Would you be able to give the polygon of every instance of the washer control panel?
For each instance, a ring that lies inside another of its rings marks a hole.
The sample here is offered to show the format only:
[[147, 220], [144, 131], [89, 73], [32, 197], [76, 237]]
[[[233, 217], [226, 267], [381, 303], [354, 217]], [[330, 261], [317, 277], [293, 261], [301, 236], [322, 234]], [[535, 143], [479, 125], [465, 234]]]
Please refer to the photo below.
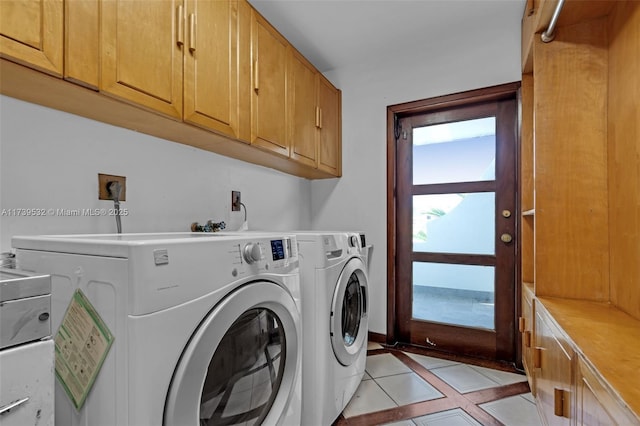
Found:
[[250, 242], [245, 245], [243, 251], [243, 256], [245, 260], [248, 264], [252, 264], [261, 260], [264, 258], [263, 251], [261, 245], [257, 243]]
[[292, 268], [297, 267], [297, 243], [294, 236], [279, 238], [256, 238], [240, 242], [235, 245], [236, 255], [236, 265], [240, 266], [237, 272], [244, 271], [247, 266], [246, 272], [253, 271], [272, 271], [285, 272]]

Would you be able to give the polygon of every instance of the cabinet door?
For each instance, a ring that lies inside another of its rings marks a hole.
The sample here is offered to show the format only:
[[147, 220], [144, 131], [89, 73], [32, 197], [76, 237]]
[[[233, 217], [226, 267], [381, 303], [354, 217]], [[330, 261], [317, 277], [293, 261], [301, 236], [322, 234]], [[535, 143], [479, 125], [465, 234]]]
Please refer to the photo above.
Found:
[[63, 71], [63, 0], [1, 0], [0, 27], [0, 56], [60, 77]]
[[244, 54], [239, 64], [249, 66], [249, 52], [241, 50], [239, 28], [240, 19], [250, 19], [245, 12], [240, 14], [238, 0], [210, 1], [198, 1], [190, 0], [187, 2], [185, 43], [184, 94], [184, 121], [225, 134], [237, 139], [243, 137], [247, 139], [248, 135], [241, 135], [240, 113], [241, 95], [248, 97], [249, 93], [241, 88], [238, 68], [239, 62], [239, 55]]
[[320, 131], [319, 150], [318, 169], [326, 171], [336, 176], [341, 176], [341, 92], [337, 89], [325, 78], [320, 75], [319, 84], [319, 100], [320, 112], [319, 123]]
[[102, 12], [101, 91], [178, 119], [182, 118], [182, 52], [185, 40], [184, 27], [184, 6], [181, 1], [170, 0], [158, 1], [102, 0]]
[[523, 285], [522, 306], [522, 316], [520, 324], [520, 331], [522, 334], [522, 348], [523, 364], [529, 383], [531, 391], [534, 396], [536, 395], [535, 388], [535, 382], [533, 374], [533, 356], [534, 314], [534, 304], [531, 290], [524, 286]]
[[252, 121], [252, 127], [251, 144], [270, 150], [284, 156], [289, 156], [289, 145], [287, 140], [286, 69], [287, 48], [288, 43], [271, 25], [254, 10], [252, 21], [252, 32], [251, 43], [253, 64], [252, 71], [253, 88], [251, 109]]
[[619, 425], [640, 425], [640, 420], [629, 411], [628, 407], [612, 394], [598, 378], [596, 373], [587, 364], [582, 358], [578, 358], [578, 364], [576, 381], [577, 389], [576, 413], [578, 425], [600, 426]]
[[100, 0], [65, 1], [65, 33], [66, 39], [64, 53], [65, 63], [64, 78], [75, 83], [94, 89], [99, 89], [100, 61], [100, 36], [99, 32], [100, 24]]
[[545, 320], [542, 313], [536, 311], [535, 336], [536, 348], [533, 356], [536, 369], [535, 381], [536, 385], [536, 396], [539, 406], [539, 410], [543, 412], [547, 425], [551, 426], [570, 425], [572, 414], [571, 392], [572, 378], [572, 352], [561, 344], [561, 338]]
[[288, 88], [289, 104], [291, 158], [299, 162], [313, 167], [317, 167], [317, 148], [319, 112], [317, 104], [317, 70], [310, 64], [294, 49], [290, 49], [289, 62]]

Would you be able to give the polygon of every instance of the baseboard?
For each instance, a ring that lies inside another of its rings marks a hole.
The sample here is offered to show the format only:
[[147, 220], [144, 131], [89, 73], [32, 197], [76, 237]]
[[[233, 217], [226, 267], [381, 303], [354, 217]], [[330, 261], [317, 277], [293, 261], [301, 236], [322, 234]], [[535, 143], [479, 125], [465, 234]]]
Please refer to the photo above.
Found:
[[382, 344], [386, 344], [386, 338], [387, 340], [386, 334], [371, 332], [370, 330], [368, 333], [368, 341], [371, 342]]

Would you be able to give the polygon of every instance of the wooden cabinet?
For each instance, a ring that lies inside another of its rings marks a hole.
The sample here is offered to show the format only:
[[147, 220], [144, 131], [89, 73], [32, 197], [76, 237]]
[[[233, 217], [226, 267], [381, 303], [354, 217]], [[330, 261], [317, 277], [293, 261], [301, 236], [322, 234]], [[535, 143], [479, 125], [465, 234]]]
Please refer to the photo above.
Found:
[[0, 18], [0, 56], [37, 69], [56, 76], [62, 76], [63, 70], [63, 45], [64, 41], [63, 24], [63, 0], [2, 0]]
[[194, 45], [193, 34], [185, 30], [185, 5], [180, 1], [152, 1], [102, 0], [101, 31], [101, 79], [100, 90], [104, 93], [109, 94], [178, 119], [182, 118], [183, 51]]
[[[3, 0], [0, 18], [3, 94], [200, 148], [311, 179], [340, 176], [341, 150], [340, 93], [307, 61], [245, 0], [176, 0], [154, 1], [106, 0]], [[31, 68], [64, 77], [69, 84], [32, 73]], [[17, 62], [31, 69], [14, 66]]]
[[252, 89], [251, 112], [252, 121], [251, 134], [251, 144], [276, 153], [289, 158], [290, 148], [287, 136], [288, 113], [287, 102], [287, 60], [288, 42], [256, 11], [252, 9], [251, 47], [252, 69]]
[[576, 380], [576, 417], [578, 425], [600, 426], [621, 425], [638, 425], [638, 419], [629, 411], [628, 407], [621, 404], [619, 399], [612, 395], [593, 368], [581, 357], [578, 357], [576, 371], [577, 375]]
[[[640, 75], [640, 2], [630, 0], [593, 2], [565, 1], [552, 42], [546, 44], [539, 39], [559, 1], [541, 0], [527, 3], [522, 29], [521, 154], [520, 168], [521, 238], [522, 316], [526, 317], [530, 308], [526, 295], [529, 291], [536, 321], [533, 329], [535, 348], [531, 356], [527, 353], [523, 334], [523, 361], [530, 381], [534, 382], [538, 407], [550, 424], [640, 424], [640, 392], [635, 384], [640, 368], [640, 273], [637, 260], [640, 256], [640, 202], [640, 149], [637, 141], [640, 130], [640, 86], [634, 76]], [[526, 368], [531, 362], [541, 368]]]
[[550, 318], [543, 311], [537, 310], [535, 318], [535, 343], [533, 351], [533, 362], [536, 387], [536, 397], [540, 411], [546, 419], [546, 423], [550, 426], [559, 425], [570, 425], [572, 416], [572, 371], [573, 351], [551, 322]]
[[[637, 408], [638, 404], [636, 398], [640, 395], [633, 377], [638, 372], [633, 366], [624, 364], [638, 358], [636, 350], [640, 342], [640, 336], [625, 334], [640, 327], [640, 321], [634, 320], [605, 304], [557, 299], [539, 299], [535, 304], [535, 342], [532, 359], [533, 371], [536, 381], [536, 397], [539, 410], [547, 425], [580, 425], [597, 426], [623, 425], [627, 426], [640, 425], [640, 419], [625, 400]], [[591, 331], [599, 324], [607, 325], [608, 336], [594, 336]], [[592, 362], [606, 370], [605, 376]], [[626, 355], [622, 352], [625, 348], [634, 353]]]
[[186, 32], [185, 39], [187, 44], [184, 50], [184, 121], [223, 133], [234, 138], [248, 141], [250, 125], [250, 101], [248, 88], [249, 68], [245, 62], [248, 57], [249, 39], [250, 7], [243, 1], [201, 1], [190, 0], [186, 2], [185, 17]]
[[534, 344], [535, 328], [534, 330], [535, 323], [533, 289], [528, 285], [523, 286], [522, 301], [522, 315], [519, 321], [519, 330], [521, 334], [521, 340], [522, 350], [521, 348], [523, 366], [526, 372], [532, 394], [536, 396], [536, 391], [533, 362]]
[[319, 149], [318, 168], [337, 176], [341, 176], [341, 92], [336, 88], [323, 76], [319, 75], [319, 136]]
[[336, 176], [341, 176], [341, 92], [336, 88], [295, 50], [291, 47], [289, 66], [288, 82], [290, 129], [291, 158], [304, 164], [312, 166]]
[[170, 116], [239, 139], [248, 140], [249, 118], [249, 93], [240, 87], [247, 84], [248, 69], [241, 67], [240, 56], [248, 54], [248, 37], [249, 7], [246, 2], [230, 1], [195, 1], [133, 2], [126, 0], [102, 0], [102, 53], [101, 62], [102, 74], [101, 91], [124, 99]]
[[299, 162], [314, 167], [318, 167], [318, 135], [320, 112], [318, 101], [318, 73], [313, 66], [309, 63], [294, 49], [290, 49], [289, 60], [289, 75], [288, 80], [289, 86], [288, 90], [289, 100], [290, 134], [289, 139], [291, 143], [291, 158]]
[[553, 43], [543, 43], [538, 37], [534, 41], [534, 126], [535, 246], [535, 286], [537, 295], [605, 301], [609, 299], [609, 239], [607, 235], [608, 225], [606, 100], [607, 82], [606, 19], [599, 18], [573, 25], [570, 29], [559, 29]]
[[99, 89], [100, 63], [100, 4], [98, 0], [77, 0], [73, 1], [65, 1], [65, 42], [64, 57], [65, 61], [64, 78], [68, 80], [95, 90]]
[[341, 176], [341, 92], [337, 89], [320, 73], [259, 14], [253, 10], [251, 35], [252, 67], [252, 89], [251, 112], [252, 119], [251, 144], [290, 158], [297, 162], [334, 176]]

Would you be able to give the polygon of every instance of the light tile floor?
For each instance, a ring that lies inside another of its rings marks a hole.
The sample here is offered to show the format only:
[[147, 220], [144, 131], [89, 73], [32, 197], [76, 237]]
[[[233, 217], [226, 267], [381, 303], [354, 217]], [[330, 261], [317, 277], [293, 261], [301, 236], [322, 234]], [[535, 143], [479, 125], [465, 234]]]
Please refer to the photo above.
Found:
[[[343, 417], [347, 420], [352, 417], [419, 402], [432, 400], [444, 397], [441, 393], [391, 353], [368, 355], [365, 375], [356, 393], [343, 412]], [[441, 379], [461, 394], [522, 382], [527, 378], [523, 375], [406, 352], [404, 353]], [[542, 424], [538, 415], [534, 400], [529, 392], [477, 405], [506, 426], [537, 426]], [[455, 426], [482, 425], [462, 409], [456, 408], [388, 424], [389, 425], [430, 425]], [[381, 345], [370, 343], [368, 350], [383, 349]]]

